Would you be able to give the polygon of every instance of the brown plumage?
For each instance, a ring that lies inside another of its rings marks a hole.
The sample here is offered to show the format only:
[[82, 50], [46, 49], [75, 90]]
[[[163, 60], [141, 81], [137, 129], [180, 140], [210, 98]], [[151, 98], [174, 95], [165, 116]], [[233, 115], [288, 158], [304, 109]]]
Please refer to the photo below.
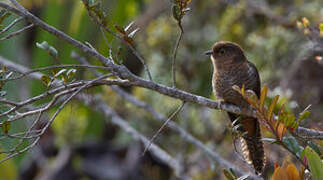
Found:
[[[231, 87], [235, 84], [241, 88], [244, 84], [246, 90], [253, 90], [259, 98], [260, 94], [260, 80], [258, 72], [255, 66], [247, 60], [242, 49], [237, 44], [230, 42], [219, 42], [214, 44], [212, 50], [206, 52], [207, 55], [211, 55], [211, 58], [214, 68], [212, 84], [214, 93], [218, 99], [224, 102], [236, 105], [242, 108], [247, 108], [249, 105], [238, 92]], [[237, 129], [242, 132], [247, 132], [242, 138], [241, 150], [246, 161], [250, 164], [252, 164], [257, 174], [261, 174], [265, 164], [265, 157], [263, 143], [261, 140], [261, 134], [259, 124], [256, 118], [244, 116], [241, 116], [239, 123], [242, 124], [242, 128]], [[229, 112], [228, 114], [232, 122], [240, 116]]]

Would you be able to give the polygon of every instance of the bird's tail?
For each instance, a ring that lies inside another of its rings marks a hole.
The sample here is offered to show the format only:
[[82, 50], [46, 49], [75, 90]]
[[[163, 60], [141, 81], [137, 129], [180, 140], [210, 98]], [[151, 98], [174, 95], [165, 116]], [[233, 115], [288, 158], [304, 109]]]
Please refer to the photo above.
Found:
[[[265, 166], [265, 160], [266, 162], [263, 143], [261, 139], [261, 135], [260, 128], [259, 124], [256, 118], [248, 117], [243, 117], [239, 120], [242, 125], [243, 128], [239, 129], [240, 131], [245, 132], [241, 139], [241, 149], [243, 156], [247, 163], [253, 166], [255, 170], [256, 174], [260, 175], [262, 173]], [[229, 113], [230, 118], [233, 122], [237, 115]]]

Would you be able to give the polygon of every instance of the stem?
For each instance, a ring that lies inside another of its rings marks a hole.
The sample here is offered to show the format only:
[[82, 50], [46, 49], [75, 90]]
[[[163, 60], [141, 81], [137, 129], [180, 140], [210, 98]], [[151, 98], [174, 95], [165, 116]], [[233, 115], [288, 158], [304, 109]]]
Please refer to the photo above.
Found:
[[178, 48], [184, 32], [182, 27], [180, 23], [178, 23], [178, 24], [180, 28], [180, 33], [177, 40], [174, 50], [173, 54], [172, 67], [172, 87], [175, 88], [176, 88], [176, 59]]

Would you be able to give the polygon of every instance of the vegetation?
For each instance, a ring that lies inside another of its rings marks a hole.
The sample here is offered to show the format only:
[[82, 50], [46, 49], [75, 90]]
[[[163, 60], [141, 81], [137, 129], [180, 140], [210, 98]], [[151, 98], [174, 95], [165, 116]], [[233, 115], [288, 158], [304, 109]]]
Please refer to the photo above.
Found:
[[[320, 0], [303, 1], [247, 0], [240, 1], [142, 0], [114, 0], [110, 1], [92, 0], [6, 0], [0, 2], [0, 107], [0, 179], [152, 179], [260, 179], [287, 180], [309, 179], [318, 180], [323, 178], [322, 143], [323, 136], [322, 121], [323, 92], [322, 79], [323, 33], [322, 4]], [[249, 60], [257, 66], [262, 79], [262, 90], [260, 100], [253, 92], [242, 87], [234, 87], [250, 105], [250, 110], [219, 102], [213, 97], [211, 88], [212, 68], [210, 60], [202, 54], [218, 40], [234, 41], [243, 47]], [[255, 175], [252, 167], [247, 166], [241, 155], [238, 139], [242, 136], [237, 130], [240, 125], [236, 123], [230, 124], [226, 115], [222, 111], [257, 117], [262, 127], [267, 163], [263, 177]]]

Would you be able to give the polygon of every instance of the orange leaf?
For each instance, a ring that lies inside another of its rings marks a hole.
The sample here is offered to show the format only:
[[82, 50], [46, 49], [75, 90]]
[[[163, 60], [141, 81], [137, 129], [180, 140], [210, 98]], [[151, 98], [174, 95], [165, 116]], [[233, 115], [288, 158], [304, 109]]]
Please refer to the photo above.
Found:
[[274, 172], [273, 177], [272, 175], [272, 180], [289, 180], [287, 179], [288, 177], [286, 173], [285, 173], [284, 169], [280, 168], [282, 167], [277, 167]]
[[286, 167], [286, 171], [288, 178], [288, 180], [300, 180], [300, 176], [298, 171], [294, 164], [288, 164], [287, 169]]
[[277, 124], [273, 127], [277, 127], [275, 129], [276, 132], [275, 132], [279, 139], [280, 140], [282, 140], [283, 135], [284, 136], [286, 132], [286, 128], [284, 124], [277, 121], [274, 123]]
[[276, 95], [273, 99], [270, 105], [268, 111], [267, 118], [270, 122], [272, 120], [273, 116], [274, 107], [275, 107], [278, 101], [279, 97], [279, 95]]
[[264, 109], [264, 102], [267, 95], [268, 89], [268, 88], [265, 84], [261, 92], [260, 101], [260, 105], [259, 106], [262, 112]]
[[283, 163], [283, 165], [281, 168], [276, 162], [275, 164], [275, 168], [274, 173], [271, 179], [272, 180], [301, 180], [300, 175], [298, 170], [294, 164], [290, 162], [289, 157], [286, 157]]

